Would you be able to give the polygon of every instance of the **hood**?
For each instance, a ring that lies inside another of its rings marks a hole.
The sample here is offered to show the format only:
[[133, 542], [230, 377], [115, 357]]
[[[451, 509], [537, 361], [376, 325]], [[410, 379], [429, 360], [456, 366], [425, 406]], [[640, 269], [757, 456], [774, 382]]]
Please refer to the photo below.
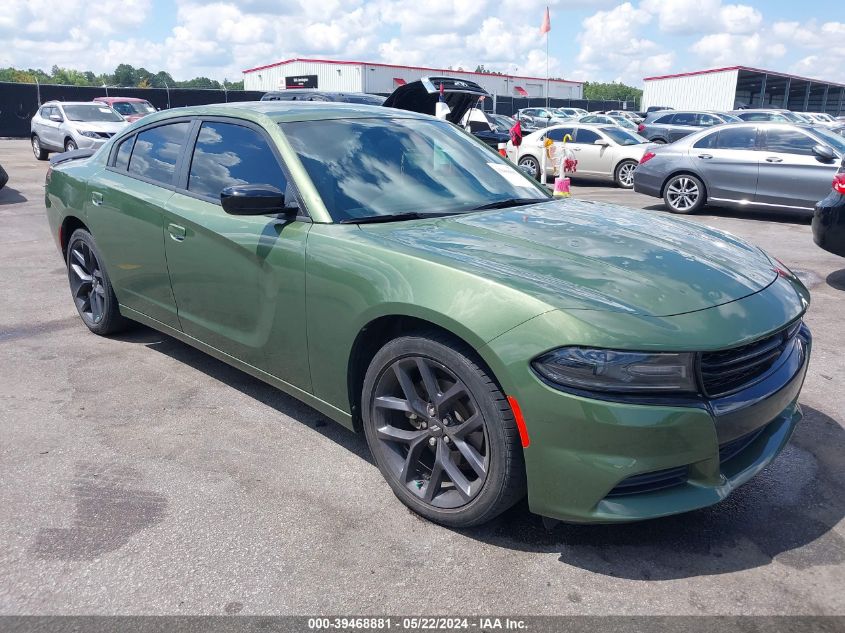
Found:
[[114, 134], [125, 128], [129, 123], [126, 121], [112, 122], [90, 121], [70, 121], [77, 130], [84, 130]]
[[428, 220], [360, 226], [362, 230], [386, 240], [527, 293], [547, 303], [553, 309], [588, 309], [622, 312], [656, 317], [678, 315], [728, 303], [761, 291], [777, 279], [773, 264], [761, 250], [727, 234], [662, 214], [638, 211], [613, 205], [568, 199], [523, 207]]
[[399, 87], [384, 101], [383, 106], [396, 108], [434, 116], [439, 96], [439, 90], [441, 83], [444, 88], [444, 98], [451, 111], [447, 118], [451, 123], [459, 124], [468, 110], [478, 102], [479, 97], [490, 97], [489, 93], [480, 86], [472, 81], [447, 77], [424, 77], [417, 81], [411, 82]]

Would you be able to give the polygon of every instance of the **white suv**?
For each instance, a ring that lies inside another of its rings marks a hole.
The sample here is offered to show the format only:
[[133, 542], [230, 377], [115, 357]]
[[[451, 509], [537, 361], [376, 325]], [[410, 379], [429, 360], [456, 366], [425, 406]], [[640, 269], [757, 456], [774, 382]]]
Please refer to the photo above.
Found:
[[128, 124], [121, 115], [106, 104], [87, 102], [66, 102], [50, 101], [41, 106], [31, 120], [31, 138], [33, 153], [38, 160], [46, 160], [50, 152], [59, 152], [70, 151], [80, 148], [98, 148], [116, 133], [125, 128]]

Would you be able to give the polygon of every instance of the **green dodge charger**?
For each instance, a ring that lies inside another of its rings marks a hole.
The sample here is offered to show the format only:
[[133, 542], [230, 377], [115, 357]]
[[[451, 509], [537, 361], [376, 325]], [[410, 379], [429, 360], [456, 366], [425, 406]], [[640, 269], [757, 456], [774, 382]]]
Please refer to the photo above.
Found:
[[263, 102], [176, 109], [143, 117], [98, 150], [58, 155], [47, 173], [46, 200], [50, 229], [66, 262], [72, 299], [84, 323], [94, 334], [108, 335], [136, 321], [186, 342], [290, 394], [351, 429], [364, 432], [378, 468], [398, 498], [420, 515], [444, 525], [460, 527], [487, 522], [527, 494], [530, 509], [541, 516], [573, 522], [621, 522], [665, 516], [715, 504], [762, 469], [780, 453], [802, 416], [797, 399], [807, 370], [812, 337], [803, 320], [810, 293], [783, 264], [735, 237], [673, 217], [573, 199], [553, 200], [545, 189], [459, 128], [431, 117], [383, 107], [317, 102]]

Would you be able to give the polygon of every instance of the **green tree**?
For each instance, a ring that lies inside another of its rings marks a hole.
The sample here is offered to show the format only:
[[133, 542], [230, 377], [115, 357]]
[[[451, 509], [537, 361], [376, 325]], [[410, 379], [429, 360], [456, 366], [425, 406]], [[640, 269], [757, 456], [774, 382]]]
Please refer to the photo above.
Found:
[[607, 100], [634, 101], [639, 103], [642, 97], [643, 90], [617, 82], [606, 83], [598, 82], [585, 82], [584, 87], [584, 98], [591, 100]]
[[114, 72], [112, 81], [113, 85], [130, 87], [137, 85], [137, 80], [136, 71], [133, 66], [123, 63], [118, 65]]

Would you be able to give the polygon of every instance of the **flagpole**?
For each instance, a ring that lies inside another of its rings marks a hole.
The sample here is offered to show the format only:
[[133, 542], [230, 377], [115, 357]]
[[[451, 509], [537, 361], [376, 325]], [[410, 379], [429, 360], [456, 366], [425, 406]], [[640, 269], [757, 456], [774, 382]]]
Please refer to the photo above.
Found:
[[546, 35], [546, 69], [547, 79], [546, 94], [547, 100], [546, 107], [548, 108], [550, 104], [549, 97], [549, 87], [550, 83], [549, 78], [550, 73], [549, 72], [549, 33], [547, 30]]

